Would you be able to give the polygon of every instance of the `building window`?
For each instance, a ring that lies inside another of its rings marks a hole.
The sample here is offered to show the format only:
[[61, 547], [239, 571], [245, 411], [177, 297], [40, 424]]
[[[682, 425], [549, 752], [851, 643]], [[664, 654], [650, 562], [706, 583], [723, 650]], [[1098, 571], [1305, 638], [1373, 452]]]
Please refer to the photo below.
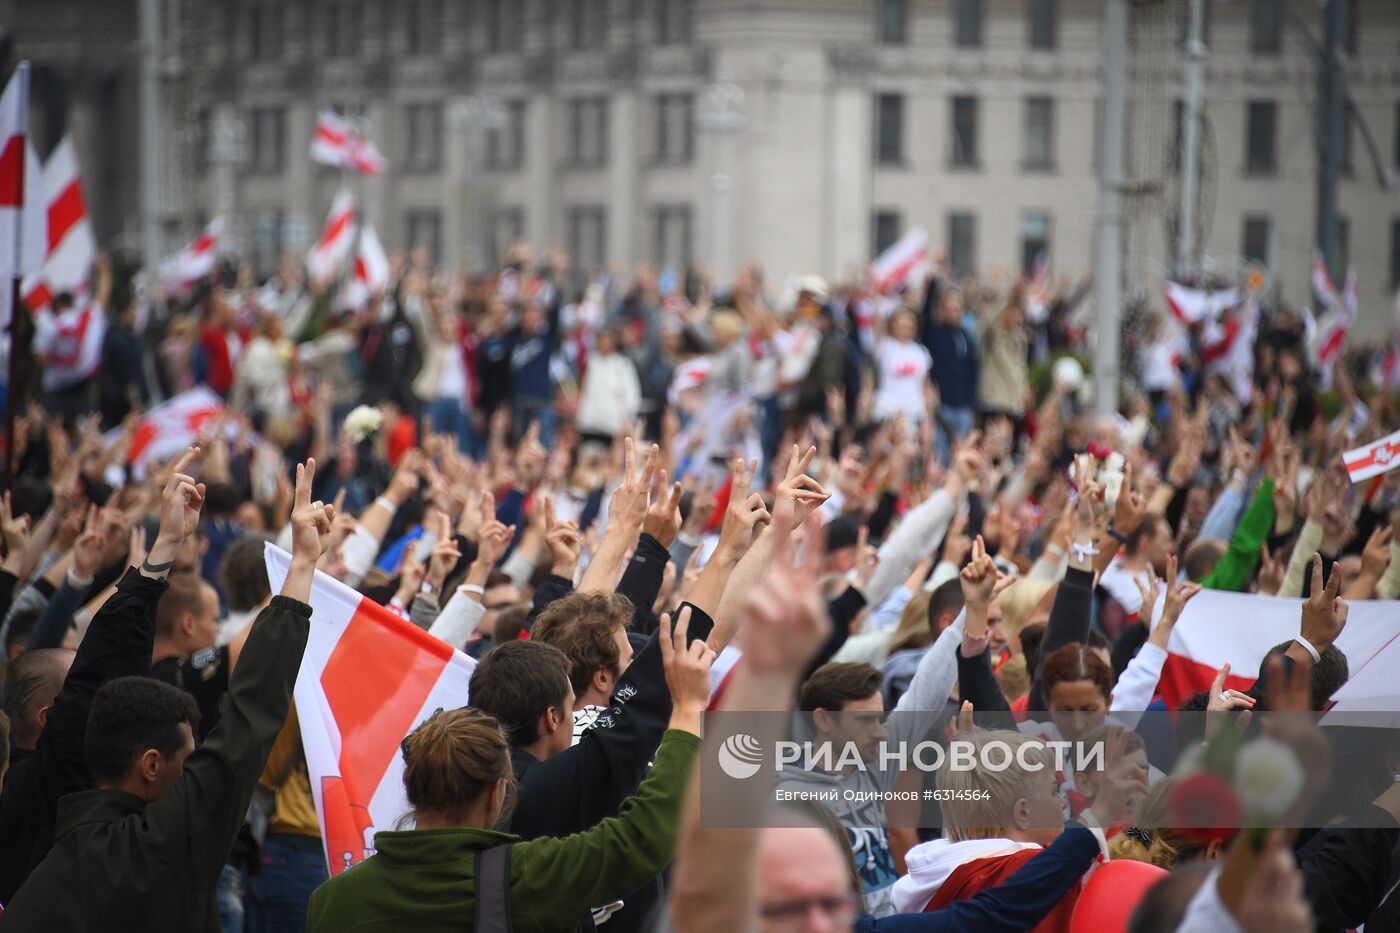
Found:
[[566, 160], [569, 165], [576, 168], [601, 167], [606, 163], [608, 151], [608, 101], [605, 97], [592, 98], [573, 98], [568, 103], [568, 136]]
[[982, 43], [982, 25], [983, 13], [981, 0], [952, 0], [954, 42], [956, 46], [964, 48], [980, 47]]
[[1048, 260], [1050, 250], [1051, 220], [1049, 215], [1044, 213], [1032, 213], [1022, 216], [1021, 255], [1022, 273], [1027, 276], [1031, 275], [1036, 266], [1043, 258]]
[[443, 11], [442, 0], [409, 0], [403, 7], [404, 12], [407, 50], [409, 55], [424, 55], [435, 54], [441, 51], [443, 28]]
[[413, 209], [405, 212], [405, 236], [407, 248], [410, 254], [420, 248], [426, 251], [432, 263], [437, 265], [441, 260], [442, 220], [441, 211], [434, 209]]
[[522, 11], [523, 3], [519, 0], [485, 0], [484, 23], [488, 51], [495, 52], [511, 51], [519, 49], [522, 43], [523, 27]]
[[569, 0], [569, 35], [572, 48], [590, 48], [599, 47], [605, 44], [608, 24], [608, 0]]
[[248, 6], [249, 24], [250, 57], [255, 60], [273, 60], [280, 56], [282, 49], [283, 26], [280, 5], [273, 3], [256, 3]]
[[653, 262], [659, 270], [682, 274], [692, 258], [692, 212], [689, 205], [681, 204], [657, 205], [653, 210], [654, 244]]
[[1244, 219], [1243, 224], [1241, 253], [1245, 262], [1258, 264], [1266, 268], [1272, 268], [1272, 219], [1266, 216], [1247, 215]]
[[689, 41], [692, 35], [692, 19], [693, 13], [691, 0], [654, 0], [656, 17], [656, 41], [661, 44], [683, 43]]
[[504, 102], [505, 119], [502, 125], [493, 125], [487, 131], [486, 168], [497, 171], [511, 171], [520, 169], [524, 163], [526, 102], [521, 99]]
[[1251, 40], [1252, 51], [1256, 54], [1276, 54], [1280, 52], [1282, 39], [1280, 0], [1250, 0]]
[[360, 52], [360, 38], [363, 32], [363, 6], [358, 0], [351, 0], [351, 2], [334, 2], [324, 6], [326, 53], [327, 57], [333, 59], [354, 57]]
[[259, 274], [272, 270], [287, 246], [284, 235], [285, 229], [285, 220], [283, 212], [279, 210], [259, 210], [252, 213], [251, 224], [254, 270]]
[[877, 38], [881, 43], [898, 44], [906, 42], [907, 18], [907, 0], [877, 0]]
[[498, 265], [513, 245], [525, 237], [524, 210], [518, 207], [500, 207], [495, 210], [492, 217], [492, 244], [493, 254], [490, 260], [493, 266]]
[[1247, 105], [1246, 148], [1246, 172], [1250, 174], [1270, 174], [1276, 170], [1276, 140], [1277, 104], [1272, 101], [1249, 101]]
[[892, 210], [881, 210], [874, 213], [872, 224], [871, 254], [872, 258], [877, 257], [898, 240], [901, 232], [901, 217], [898, 211]]
[[685, 92], [656, 95], [656, 123], [655, 156], [657, 162], [663, 164], [687, 164], [693, 159], [694, 139], [693, 95]]
[[976, 217], [972, 213], [962, 212], [954, 212], [949, 215], [948, 226], [948, 260], [953, 273], [959, 277], [966, 277], [975, 273], [976, 248]]
[[898, 94], [879, 94], [876, 99], [875, 156], [878, 164], [899, 164], [903, 162], [902, 148], [904, 97]]
[[286, 146], [286, 117], [284, 108], [257, 108], [252, 111], [250, 120], [251, 138], [249, 169], [253, 174], [279, 174], [284, 170]]
[[976, 98], [968, 96], [954, 96], [951, 102], [951, 163], [956, 166], [976, 166], [979, 160], [978, 149], [978, 102]]
[[1056, 47], [1057, 19], [1057, 0], [1027, 0], [1028, 36], [1029, 47], [1036, 49], [1052, 49]]
[[406, 172], [436, 172], [441, 165], [443, 132], [443, 109], [441, 104], [431, 103], [408, 104], [404, 109], [407, 124], [406, 143], [407, 149], [403, 162]]
[[1390, 252], [1390, 289], [1400, 290], [1400, 218], [1394, 218], [1392, 222]]
[[567, 246], [574, 265], [581, 272], [589, 276], [606, 264], [606, 212], [603, 206], [575, 206], [568, 209], [566, 215], [566, 234]]
[[1055, 165], [1054, 151], [1054, 102], [1052, 98], [1044, 97], [1032, 97], [1025, 100], [1024, 144], [1023, 159], [1024, 168], [1032, 170], [1049, 170]]

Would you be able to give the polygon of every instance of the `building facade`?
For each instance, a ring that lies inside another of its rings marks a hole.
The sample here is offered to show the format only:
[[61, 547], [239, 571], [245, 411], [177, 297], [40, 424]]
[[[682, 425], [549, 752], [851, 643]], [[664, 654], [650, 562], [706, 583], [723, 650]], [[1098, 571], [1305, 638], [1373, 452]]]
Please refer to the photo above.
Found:
[[[389, 249], [422, 246], [447, 265], [488, 263], [503, 245], [522, 236], [539, 250], [561, 246], [584, 268], [679, 267], [691, 259], [722, 271], [758, 258], [773, 282], [790, 273], [856, 274], [878, 250], [912, 226], [926, 227], [957, 269], [1011, 277], [1046, 253], [1056, 274], [1089, 274], [1097, 206], [1103, 0], [164, 0], [173, 67], [167, 68], [164, 214], [171, 243], [221, 212], [233, 246], [265, 268], [283, 249], [302, 249], [314, 238], [337, 187], [349, 185]], [[1322, 29], [1315, 0], [1208, 0], [1199, 237], [1207, 266], [1232, 275], [1250, 263], [1266, 268], [1287, 301], [1305, 301], [1314, 240], [1316, 69], [1310, 42]], [[1349, 6], [1344, 71], [1360, 120], [1348, 119], [1339, 192], [1343, 253], [1357, 272], [1363, 331], [1370, 336], [1394, 328], [1400, 275], [1400, 189], [1381, 186], [1360, 124], [1369, 128], [1385, 172], [1400, 172], [1400, 6], [1392, 0], [1337, 0]], [[1136, 0], [1124, 187], [1128, 193], [1125, 269], [1129, 287], [1154, 295], [1173, 264], [1180, 193], [1179, 148], [1187, 0]], [[390, 161], [383, 176], [346, 178], [307, 157], [317, 112], [330, 105], [358, 120]], [[104, 183], [135, 184], [133, 133], [77, 125], [73, 129]], [[15, 55], [54, 58], [60, 46], [40, 11], [95, 6], [66, 0], [20, 0]], [[129, 229], [133, 198], [118, 190], [91, 194], [99, 226], [106, 237]], [[135, 100], [119, 75], [109, 93], [113, 110]], [[74, 66], [71, 54], [50, 69], [60, 80]]]

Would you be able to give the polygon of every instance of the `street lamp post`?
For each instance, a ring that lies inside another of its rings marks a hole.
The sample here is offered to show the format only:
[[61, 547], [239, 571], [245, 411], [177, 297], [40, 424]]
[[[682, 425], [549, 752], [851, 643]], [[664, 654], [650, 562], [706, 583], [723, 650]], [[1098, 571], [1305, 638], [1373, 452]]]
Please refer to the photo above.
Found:
[[735, 84], [718, 83], [707, 86], [703, 92], [698, 121], [701, 130], [715, 137], [713, 171], [710, 179], [711, 217], [711, 238], [710, 263], [715, 282], [726, 281], [732, 272], [729, 252], [731, 228], [729, 215], [732, 178], [729, 172], [729, 138], [743, 131], [745, 127], [743, 108], [745, 96], [743, 89]]
[[469, 205], [469, 241], [472, 254], [472, 272], [485, 272], [492, 252], [490, 213], [490, 187], [486, 178], [487, 162], [487, 132], [505, 128], [510, 120], [507, 108], [496, 98], [482, 94], [475, 94], [452, 103], [448, 115], [449, 128], [465, 136], [466, 152], [466, 178], [463, 192]]

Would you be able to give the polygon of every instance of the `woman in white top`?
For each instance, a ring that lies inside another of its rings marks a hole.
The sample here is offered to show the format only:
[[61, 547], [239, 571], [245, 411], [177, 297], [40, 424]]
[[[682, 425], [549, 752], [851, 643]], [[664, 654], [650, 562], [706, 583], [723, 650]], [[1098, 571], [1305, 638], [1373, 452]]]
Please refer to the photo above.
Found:
[[878, 375], [878, 385], [874, 406], [874, 416], [877, 421], [888, 421], [902, 414], [909, 423], [923, 422], [927, 412], [926, 396], [932, 362], [928, 349], [916, 341], [917, 319], [913, 311], [901, 310], [892, 315], [888, 322], [888, 332], [877, 348], [876, 358]]
[[617, 331], [610, 329], [599, 330], [593, 352], [589, 355], [582, 384], [577, 416], [577, 428], [583, 436], [608, 444], [631, 428], [637, 417], [641, 401], [640, 382], [635, 365], [630, 358], [618, 352]]

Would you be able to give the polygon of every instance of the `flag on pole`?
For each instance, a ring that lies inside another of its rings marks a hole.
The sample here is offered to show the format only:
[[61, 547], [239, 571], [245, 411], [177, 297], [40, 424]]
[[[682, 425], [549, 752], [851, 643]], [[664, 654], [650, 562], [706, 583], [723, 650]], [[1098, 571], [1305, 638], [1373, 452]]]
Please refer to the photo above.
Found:
[[1174, 316], [1185, 326], [1189, 327], [1198, 323], [1215, 321], [1223, 311], [1238, 304], [1242, 297], [1238, 288], [1207, 290], [1193, 288], [1171, 281], [1165, 281], [1164, 288], [1166, 301]]
[[[1208, 690], [1219, 669], [1227, 662], [1232, 666], [1225, 688], [1249, 690], [1269, 649], [1298, 636], [1302, 602], [1298, 599], [1210, 590], [1203, 590], [1187, 604], [1173, 630], [1158, 689], [1170, 710], [1197, 692]], [[1335, 644], [1347, 657], [1351, 668], [1358, 671], [1400, 631], [1400, 601], [1360, 600], [1351, 603], [1346, 626]], [[1222, 625], [1222, 620], [1247, 620], [1247, 625]], [[1162, 601], [1160, 597], [1152, 619], [1160, 619]]]
[[55, 296], [67, 291], [79, 299], [87, 293], [89, 271], [97, 257], [96, 241], [88, 216], [75, 147], [71, 136], [65, 136], [43, 166], [44, 201], [47, 221], [47, 246], [42, 268], [38, 273], [27, 277], [22, 287], [23, 300], [30, 309], [36, 311], [47, 307]]
[[328, 282], [337, 276], [354, 243], [354, 227], [355, 207], [353, 195], [343, 189], [336, 196], [327, 218], [325, 228], [307, 255], [308, 276], [315, 282]]
[[1357, 314], [1356, 280], [1354, 270], [1349, 270], [1340, 302], [1332, 301], [1330, 310], [1318, 324], [1311, 346], [1316, 367], [1325, 374], [1329, 372], [1332, 364], [1340, 355], [1345, 346], [1347, 334]]
[[1030, 322], [1037, 325], [1045, 321], [1050, 308], [1050, 269], [1048, 253], [1042, 250], [1036, 257], [1025, 289], [1025, 313]]
[[928, 234], [925, 228], [917, 227], [910, 230], [877, 257], [871, 267], [871, 281], [876, 290], [885, 293], [895, 290], [907, 282], [926, 267], [928, 256]]
[[222, 217], [217, 217], [207, 225], [196, 239], [177, 253], [163, 260], [160, 265], [159, 276], [162, 283], [168, 287], [178, 290], [183, 290], [209, 275], [213, 269], [217, 258], [218, 243], [222, 230]]
[[33, 274], [42, 266], [46, 249], [46, 218], [43, 209], [43, 188], [41, 166], [27, 133], [29, 82], [29, 64], [22, 61], [0, 95], [0, 327], [7, 330], [10, 321], [14, 278]]
[[342, 306], [355, 310], [362, 310], [375, 297], [383, 294], [389, 285], [390, 275], [389, 260], [372, 226], [367, 223], [362, 227], [351, 276], [346, 282], [341, 295]]
[[1338, 296], [1336, 286], [1327, 268], [1325, 260], [1321, 252], [1317, 250], [1314, 255], [1311, 271], [1311, 285], [1313, 294], [1321, 309], [1326, 309], [1336, 304]]
[[1390, 471], [1400, 465], [1400, 432], [1396, 432], [1373, 442], [1345, 452], [1343, 458], [1353, 484]]
[[320, 113], [310, 149], [310, 157], [316, 162], [354, 170], [363, 174], [380, 174], [386, 166], [386, 162], [375, 146], [332, 109], [328, 108]]
[[[328, 575], [317, 570], [310, 597], [312, 611], [310, 631], [294, 694], [308, 769], [330, 874], [334, 875], [372, 855], [375, 830], [392, 828], [409, 809], [402, 783], [403, 760], [400, 747], [403, 738], [434, 711], [467, 706], [469, 683], [476, 661]], [[273, 592], [279, 591], [291, 560], [288, 553], [268, 543], [264, 555]]]

